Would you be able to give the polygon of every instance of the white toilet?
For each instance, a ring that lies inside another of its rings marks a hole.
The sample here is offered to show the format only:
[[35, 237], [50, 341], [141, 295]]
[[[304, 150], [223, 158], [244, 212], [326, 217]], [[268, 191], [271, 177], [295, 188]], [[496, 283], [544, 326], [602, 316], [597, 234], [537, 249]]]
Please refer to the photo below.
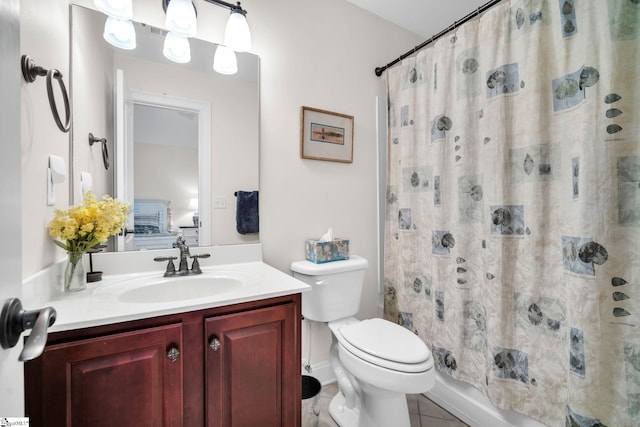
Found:
[[290, 265], [295, 277], [310, 285], [313, 290], [302, 294], [302, 313], [306, 319], [321, 322], [327, 322], [332, 334], [332, 343], [330, 352], [331, 364], [339, 386], [339, 392], [331, 401], [329, 411], [333, 419], [342, 427], [410, 427], [410, 422], [405, 393], [425, 393], [435, 385], [435, 376], [432, 356], [427, 346], [417, 335], [397, 324], [378, 318], [359, 321], [353, 317], [359, 310], [367, 259], [352, 255], [348, 260], [317, 264], [307, 261], [295, 261]]

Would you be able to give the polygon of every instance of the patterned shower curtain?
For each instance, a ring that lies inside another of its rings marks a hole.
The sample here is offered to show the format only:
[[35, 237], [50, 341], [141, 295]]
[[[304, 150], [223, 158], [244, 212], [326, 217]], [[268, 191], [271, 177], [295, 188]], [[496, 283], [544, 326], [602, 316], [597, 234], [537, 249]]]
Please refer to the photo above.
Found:
[[430, 345], [438, 371], [479, 388], [496, 407], [517, 411], [551, 426], [640, 426], [640, 0], [512, 0], [501, 3], [388, 71], [389, 125], [387, 209], [385, 247], [385, 317], [413, 330]]

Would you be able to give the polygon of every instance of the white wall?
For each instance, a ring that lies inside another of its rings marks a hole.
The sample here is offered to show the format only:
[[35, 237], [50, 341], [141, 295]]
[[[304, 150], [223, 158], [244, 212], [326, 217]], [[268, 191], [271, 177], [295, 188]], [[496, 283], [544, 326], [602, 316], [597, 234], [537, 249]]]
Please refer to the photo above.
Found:
[[[198, 164], [197, 148], [181, 147], [167, 145], [147, 144], [135, 143], [134, 148], [134, 157], [136, 161], [134, 176], [134, 194], [141, 199], [162, 199], [172, 201], [171, 211], [174, 231], [178, 231], [179, 226], [193, 226], [193, 211], [187, 210], [189, 198], [197, 196], [198, 169], [192, 166]], [[178, 177], [173, 173], [163, 173], [157, 166], [168, 167], [170, 169], [180, 170]], [[189, 187], [193, 187], [195, 192], [190, 195], [184, 190]]]
[[[23, 225], [22, 230], [22, 278], [38, 271], [63, 256], [64, 252], [56, 247], [48, 236], [46, 226], [54, 211], [54, 207], [47, 206], [47, 176], [48, 158], [51, 153], [67, 160], [67, 167], [69, 156], [69, 136], [58, 129], [52, 116], [47, 98], [46, 81], [44, 77], [38, 77], [34, 83], [27, 83], [21, 78], [21, 100], [22, 196]], [[68, 89], [69, 83], [69, 58], [68, 5], [65, 0], [46, 1], [36, 0], [22, 0], [20, 6], [21, 24], [20, 28], [21, 46], [21, 53], [31, 55], [37, 64], [47, 69], [55, 68], [61, 71]], [[69, 203], [69, 179], [65, 183], [55, 185], [56, 195], [55, 207], [66, 208]], [[64, 107], [60, 100], [58, 108], [64, 121]], [[59, 97], [59, 88], [54, 84], [54, 93]]]
[[[291, 261], [304, 259], [304, 241], [309, 238], [318, 238], [331, 226], [338, 237], [350, 239], [350, 252], [365, 257], [369, 261], [359, 318], [377, 316], [377, 263], [376, 185], [377, 161], [375, 96], [385, 94], [383, 80], [375, 76], [374, 68], [390, 61], [420, 41], [417, 37], [341, 0], [309, 1], [274, 0], [269, 2], [259, 1], [244, 1], [253, 35], [254, 50], [261, 58], [261, 151], [260, 155], [261, 217], [260, 239], [263, 244], [265, 261], [283, 271], [288, 272]], [[303, 105], [355, 116], [353, 163], [348, 164], [304, 159], [300, 159], [300, 110]], [[311, 364], [327, 360], [330, 335], [325, 325], [314, 324]], [[308, 330], [303, 329], [303, 357], [307, 358]]]

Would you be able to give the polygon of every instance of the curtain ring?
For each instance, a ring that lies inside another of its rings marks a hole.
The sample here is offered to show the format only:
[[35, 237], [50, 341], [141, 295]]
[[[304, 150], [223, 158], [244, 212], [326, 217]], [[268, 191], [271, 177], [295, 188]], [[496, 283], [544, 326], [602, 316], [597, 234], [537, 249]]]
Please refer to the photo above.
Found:
[[103, 143], [102, 144], [102, 155], [103, 163], [106, 169], [108, 170], [110, 165], [109, 159], [109, 155], [108, 151], [107, 142], [106, 138], [99, 138], [95, 137], [92, 133], [89, 133], [88, 140], [89, 138], [89, 144], [91, 147], [94, 143], [99, 142]]
[[[51, 69], [47, 71], [46, 77], [47, 91], [50, 108], [55, 122], [59, 129], [63, 132], [69, 132], [70, 126], [70, 104], [66, 88], [62, 77], [63, 77], [59, 70], [55, 69]], [[56, 79], [58, 81], [62, 94], [65, 112], [65, 122], [63, 125], [56, 104], [53, 89], [52, 79]]]
[[455, 22], [452, 25], [452, 30], [451, 30], [453, 33], [452, 37], [450, 39], [450, 43], [454, 44], [457, 40], [457, 21], [453, 21]]

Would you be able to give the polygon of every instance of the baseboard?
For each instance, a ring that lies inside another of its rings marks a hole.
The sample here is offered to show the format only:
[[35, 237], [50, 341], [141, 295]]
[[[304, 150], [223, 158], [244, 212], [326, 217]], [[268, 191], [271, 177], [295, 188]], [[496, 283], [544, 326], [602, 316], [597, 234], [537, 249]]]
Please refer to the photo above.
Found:
[[[309, 375], [314, 377], [320, 381], [323, 386], [332, 383], [336, 381], [336, 379], [330, 364], [327, 360], [313, 365], [310, 368], [310, 372], [308, 372], [303, 368], [302, 375]], [[305, 364], [303, 360], [302, 366], [304, 367]]]

